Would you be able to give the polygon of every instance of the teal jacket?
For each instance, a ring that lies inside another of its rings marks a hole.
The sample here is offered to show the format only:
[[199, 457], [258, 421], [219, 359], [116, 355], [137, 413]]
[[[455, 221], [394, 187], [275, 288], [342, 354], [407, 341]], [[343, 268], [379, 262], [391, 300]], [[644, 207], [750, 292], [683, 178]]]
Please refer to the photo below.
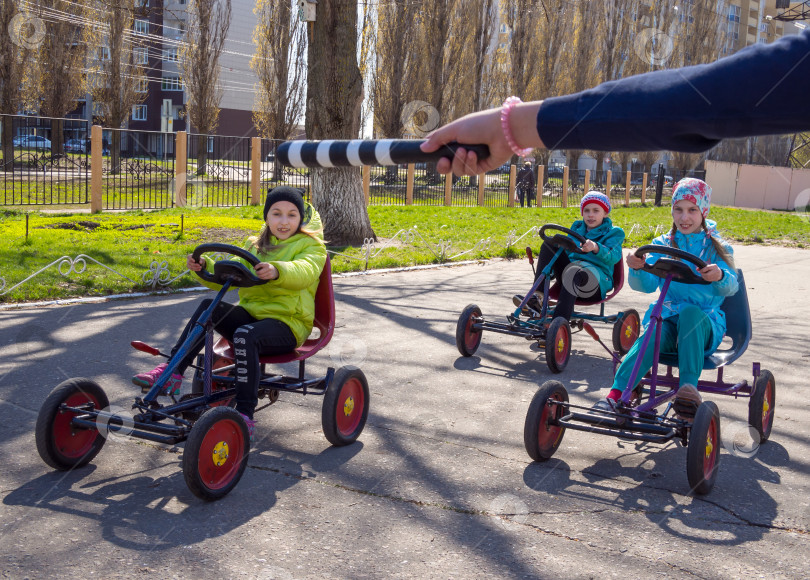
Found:
[[[710, 319], [713, 333], [711, 346], [705, 354], [712, 354], [719, 346], [726, 331], [725, 313], [719, 308], [726, 296], [734, 295], [738, 289], [738, 282], [735, 270], [719, 257], [705, 231], [691, 234], [675, 233], [675, 240], [679, 249], [687, 251], [701, 258], [704, 262], [717, 264], [723, 272], [721, 280], [706, 285], [671, 282], [661, 315], [665, 319], [678, 315], [683, 306], [692, 305], [698, 306]], [[662, 287], [665, 280], [642, 270], [630, 269], [628, 279], [630, 286], [635, 290], [647, 293], [654, 292]], [[652, 245], [672, 246], [670, 234], [665, 234], [653, 240]], [[646, 330], [655, 302], [647, 310], [643, 322]], [[648, 253], [646, 260], [650, 264], [663, 256]], [[722, 245], [729, 255], [733, 255], [733, 248], [723, 240]], [[707, 224], [710, 230], [716, 233], [715, 222], [707, 219]], [[684, 261], [693, 272], [697, 273], [695, 266], [688, 262]]]
[[[314, 299], [327, 254], [322, 235], [318, 234], [317, 239], [300, 232], [282, 241], [271, 235], [270, 240], [274, 247], [265, 253], [259, 252], [255, 245], [257, 238], [248, 238], [243, 247], [258, 257], [260, 261], [270, 263], [278, 269], [279, 277], [264, 284], [250, 287], [239, 288], [239, 303], [250, 315], [259, 320], [269, 318], [279, 320], [289, 326], [296, 338], [299, 347], [312, 331], [314, 316]], [[306, 229], [321, 232], [321, 219], [313, 208], [311, 219]], [[212, 273], [214, 260], [210, 256], [206, 260], [206, 270]], [[202, 281], [204, 285], [217, 290], [222, 286]], [[238, 259], [252, 272], [253, 268], [242, 259]]]
[[[622, 245], [625, 238], [625, 232], [619, 227], [613, 226], [611, 219], [606, 216], [601, 225], [589, 231], [583, 220], [577, 220], [569, 228], [587, 239], [596, 241], [600, 250], [596, 253], [581, 254], [573, 252], [567, 252], [570, 261], [575, 262], [584, 267], [588, 264], [595, 266], [596, 273], [598, 273], [600, 290], [602, 299], [613, 286], [613, 271], [615, 264], [622, 260]], [[593, 272], [594, 268], [587, 268]]]

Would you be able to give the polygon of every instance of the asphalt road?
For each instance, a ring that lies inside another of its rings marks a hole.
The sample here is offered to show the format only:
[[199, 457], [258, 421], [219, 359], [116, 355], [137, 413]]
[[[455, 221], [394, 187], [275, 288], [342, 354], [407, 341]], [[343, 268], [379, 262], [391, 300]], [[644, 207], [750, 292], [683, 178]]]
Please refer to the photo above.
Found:
[[[724, 441], [718, 482], [709, 496], [690, 496], [685, 472], [686, 450], [674, 441], [663, 447], [568, 431], [551, 461], [532, 464], [522, 445], [523, 424], [531, 396], [544, 381], [559, 377], [576, 403], [591, 404], [606, 393], [612, 366], [606, 353], [584, 333], [574, 335], [572, 360], [563, 374], [552, 377], [542, 356], [521, 339], [486, 333], [475, 357], [460, 358], [453, 340], [458, 313], [473, 301], [491, 318], [511, 312], [510, 296], [527, 288], [531, 275], [525, 260], [335, 279], [338, 323], [333, 343], [308, 366], [311, 374], [352, 362], [365, 370], [371, 389], [371, 413], [359, 442], [345, 448], [331, 448], [321, 432], [320, 397], [283, 395], [277, 404], [258, 413], [258, 438], [243, 479], [230, 495], [218, 502], [202, 503], [186, 488], [181, 469], [181, 449], [117, 438], [110, 439], [92, 465], [69, 472], [52, 471], [38, 458], [33, 433], [38, 409], [51, 389], [66, 378], [84, 375], [102, 384], [112, 404], [128, 409], [135, 391], [128, 378], [154, 365], [154, 359], [128, 346], [136, 338], [168, 349], [201, 295], [194, 294], [0, 312], [0, 451], [3, 461], [0, 513], [0, 568], [4, 577], [207, 578], [377, 578], [388, 577], [673, 578], [807, 577], [810, 542], [808, 368], [810, 252], [772, 247], [738, 247], [736, 257], [745, 272], [754, 324], [754, 337], [743, 358], [726, 370], [726, 379], [750, 379], [755, 360], [776, 376], [777, 402], [772, 438], [749, 457], [729, 452], [729, 443], [747, 432], [747, 401], [718, 396]], [[632, 306], [643, 312], [652, 297], [627, 289], [609, 304], [608, 313]], [[608, 325], [595, 324], [603, 339], [611, 338]]]

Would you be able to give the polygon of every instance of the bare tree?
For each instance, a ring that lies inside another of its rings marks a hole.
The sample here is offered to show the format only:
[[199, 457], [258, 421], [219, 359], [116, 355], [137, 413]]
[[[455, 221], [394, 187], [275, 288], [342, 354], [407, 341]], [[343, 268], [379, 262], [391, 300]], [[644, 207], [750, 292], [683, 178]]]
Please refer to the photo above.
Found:
[[[320, 0], [317, 5], [317, 19], [308, 27], [308, 61], [306, 127], [307, 137], [313, 139], [352, 139], [358, 136], [360, 126], [363, 84], [357, 60], [357, 0]], [[368, 238], [376, 239], [369, 220], [364, 198], [359, 168], [346, 168], [313, 169], [311, 175], [313, 201], [324, 221], [324, 235], [332, 245], [360, 245]]]
[[[30, 62], [28, 55], [28, 43], [23, 41], [32, 36], [31, 25], [23, 20], [27, 16], [19, 10], [19, 0], [0, 0], [0, 113], [10, 115], [17, 114], [22, 101], [20, 87], [24, 77], [26, 67]], [[13, 125], [10, 118], [2, 118], [2, 125], [2, 140], [3, 167], [5, 171], [13, 171]]]
[[673, 30], [675, 36], [674, 59], [668, 66], [686, 66], [712, 62], [719, 57], [722, 49], [726, 42], [726, 20], [723, 14], [724, 3], [713, 0], [694, 0], [680, 4]]
[[[304, 111], [306, 72], [304, 61], [306, 50], [305, 28], [294, 17], [291, 0], [258, 0], [254, 12], [259, 19], [253, 35], [257, 50], [250, 64], [258, 77], [258, 89], [253, 117], [261, 137], [282, 140], [288, 139], [293, 136]], [[273, 180], [280, 179], [282, 169], [276, 159], [274, 163]]]
[[406, 74], [408, 64], [412, 64], [413, 58], [409, 58], [408, 49], [413, 46], [414, 22], [415, 11], [410, 0], [394, 0], [389, 3], [380, 5], [378, 13], [377, 50], [377, 57], [373, 80], [372, 94], [374, 102], [374, 127], [382, 136], [391, 138], [400, 137], [404, 132], [402, 114], [407, 97]]
[[510, 29], [511, 33], [509, 52], [511, 67], [510, 82], [511, 80], [512, 93], [528, 101], [532, 96], [528, 92], [534, 73], [534, 66], [539, 60], [539, 44], [536, 39], [537, 32], [541, 19], [544, 15], [541, 6], [534, 0], [510, 0], [506, 5], [506, 22]]
[[219, 106], [223, 92], [219, 82], [219, 61], [230, 25], [231, 17], [231, 0], [191, 0], [188, 9], [188, 29], [185, 42], [180, 51], [180, 66], [188, 100], [186, 105], [187, 117], [193, 126], [199, 133], [197, 144], [197, 175], [205, 174], [207, 161], [207, 136], [213, 133], [218, 126]]
[[[143, 75], [143, 69], [136, 63], [135, 48], [142, 47], [144, 43], [140, 36], [132, 33], [135, 11], [134, 0], [103, 0], [102, 8], [105, 22], [101, 29], [101, 38], [96, 61], [90, 76], [90, 84], [93, 98], [99, 109], [99, 115], [106, 126], [115, 129], [122, 128], [131, 115], [134, 106], [142, 102], [147, 94], [139, 91]], [[113, 131], [111, 145], [111, 173], [120, 172], [120, 143], [121, 135], [119, 131]]]
[[76, 100], [86, 94], [87, 86], [85, 67], [88, 46], [95, 45], [95, 27], [76, 24], [83, 19], [92, 15], [85, 2], [65, 3], [60, 0], [41, 0], [32, 13], [44, 22], [46, 33], [32, 55], [37, 64], [29, 75], [25, 94], [27, 104], [32, 108], [38, 108], [43, 115], [56, 118], [51, 122], [51, 153], [56, 154], [64, 153], [63, 117], [76, 107]]

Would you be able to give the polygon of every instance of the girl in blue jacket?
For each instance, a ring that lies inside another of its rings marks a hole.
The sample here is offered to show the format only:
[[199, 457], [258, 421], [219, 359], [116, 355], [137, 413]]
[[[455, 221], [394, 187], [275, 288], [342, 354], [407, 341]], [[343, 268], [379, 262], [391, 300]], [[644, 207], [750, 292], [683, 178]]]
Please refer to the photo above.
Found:
[[[673, 189], [672, 212], [673, 223], [671, 231], [653, 240], [653, 245], [669, 246], [690, 252], [706, 262], [706, 268], [698, 269], [689, 262], [684, 262], [710, 285], [685, 284], [674, 281], [669, 286], [666, 301], [663, 306], [660, 351], [678, 354], [679, 388], [675, 404], [676, 411], [684, 417], [692, 416], [701, 401], [696, 385], [703, 367], [704, 357], [713, 353], [721, 343], [726, 330], [725, 314], [720, 307], [725, 297], [736, 293], [738, 284], [731, 246], [718, 235], [715, 222], [705, 219], [709, 212], [711, 188], [700, 179], [686, 178], [678, 182]], [[601, 408], [611, 408], [613, 402], [619, 399], [628, 381], [641, 347], [641, 335], [620, 364], [607, 399], [596, 404]], [[645, 260], [630, 253], [626, 260], [629, 267], [628, 283], [634, 290], [650, 293], [660, 289], [665, 280], [641, 270]], [[651, 340], [641, 362], [639, 380], [652, 367], [653, 345]], [[647, 310], [643, 323], [646, 330], [655, 302]], [[648, 253], [647, 260], [654, 263], [660, 256]]]
[[[615, 264], [621, 260], [623, 242], [626, 235], [621, 228], [614, 226], [608, 215], [611, 208], [609, 197], [599, 191], [590, 191], [583, 197], [580, 205], [582, 218], [571, 225], [570, 229], [586, 238], [586, 242], [580, 248], [587, 253], [562, 252], [552, 267], [556, 279], [561, 281], [562, 285], [554, 313], [555, 317], [560, 316], [568, 320], [572, 315], [576, 300], [601, 300], [613, 286], [613, 271]], [[543, 243], [538, 258], [537, 277], [553, 258], [556, 252], [555, 248]], [[530, 298], [528, 306], [537, 311], [541, 310], [538, 300], [535, 296]], [[519, 295], [513, 297], [513, 302], [519, 306], [523, 299]]]

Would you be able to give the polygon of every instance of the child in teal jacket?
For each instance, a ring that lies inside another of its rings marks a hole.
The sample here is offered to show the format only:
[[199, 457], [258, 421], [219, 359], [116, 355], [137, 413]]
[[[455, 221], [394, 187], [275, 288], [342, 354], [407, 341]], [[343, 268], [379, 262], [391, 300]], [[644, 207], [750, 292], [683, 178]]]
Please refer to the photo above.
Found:
[[[582, 199], [580, 206], [582, 219], [574, 222], [570, 229], [586, 238], [586, 242], [580, 247], [587, 253], [562, 252], [552, 266], [554, 277], [562, 283], [554, 314], [570, 320], [577, 299], [586, 300], [601, 300], [613, 286], [613, 272], [615, 264], [621, 260], [623, 242], [626, 235], [621, 228], [614, 226], [608, 215], [611, 208], [609, 197], [598, 191], [589, 191]], [[556, 249], [546, 244], [542, 245], [538, 259], [536, 278], [555, 256]], [[537, 297], [531, 297], [527, 304], [539, 312], [540, 306]], [[514, 296], [513, 300], [518, 306], [522, 301], [522, 296]]]
[[[737, 293], [738, 284], [731, 246], [718, 235], [715, 221], [705, 219], [709, 212], [711, 188], [700, 179], [684, 178], [673, 187], [672, 208], [673, 225], [670, 232], [653, 240], [653, 245], [669, 246], [689, 252], [706, 262], [707, 266], [699, 270], [689, 262], [683, 262], [710, 284], [706, 285], [671, 282], [663, 307], [660, 349], [661, 353], [678, 353], [679, 387], [675, 408], [685, 418], [692, 416], [701, 399], [695, 386], [701, 373], [705, 356], [712, 354], [721, 343], [726, 331], [725, 315], [720, 307], [725, 297]], [[599, 408], [609, 408], [621, 395], [628, 381], [641, 347], [641, 335], [619, 366], [612, 388], [605, 401], [598, 402]], [[629, 269], [628, 282], [634, 290], [651, 293], [661, 288], [665, 280], [641, 270], [645, 260], [631, 253], [627, 258]], [[653, 340], [643, 356], [638, 378], [643, 377], [652, 366]], [[643, 323], [646, 330], [655, 302], [647, 310]], [[652, 264], [660, 255], [648, 254], [646, 258]]]

